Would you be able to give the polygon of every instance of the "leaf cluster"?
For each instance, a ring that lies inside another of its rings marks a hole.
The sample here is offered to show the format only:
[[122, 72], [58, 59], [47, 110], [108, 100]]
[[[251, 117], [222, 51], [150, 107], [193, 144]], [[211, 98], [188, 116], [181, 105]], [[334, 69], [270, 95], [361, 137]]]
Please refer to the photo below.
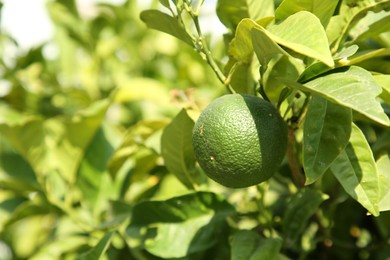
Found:
[[[55, 29], [55, 38], [51, 41], [9, 57], [8, 48], [19, 49], [18, 43], [7, 33], [1, 33], [0, 92], [0, 259], [356, 259], [383, 259], [389, 255], [390, 163], [390, 73], [388, 62], [390, 51], [389, 16], [390, 0], [339, 1], [321, 0], [280, 1], [266, 0], [217, 0], [215, 14], [226, 28], [225, 35], [211, 45], [201, 15], [208, 1], [198, 0], [152, 0], [151, 9], [140, 12], [136, 1], [129, 0], [119, 5], [97, 4], [94, 15], [86, 17], [73, 1], [54, 0], [47, 4]], [[196, 162], [191, 143], [192, 128], [201, 110], [214, 98], [227, 92], [258, 95], [272, 103], [279, 111], [289, 126], [289, 148], [281, 167], [269, 181], [244, 189], [227, 189], [208, 179]], [[50, 55], [54, 45], [58, 52]], [[154, 32], [147, 27], [166, 33]]]

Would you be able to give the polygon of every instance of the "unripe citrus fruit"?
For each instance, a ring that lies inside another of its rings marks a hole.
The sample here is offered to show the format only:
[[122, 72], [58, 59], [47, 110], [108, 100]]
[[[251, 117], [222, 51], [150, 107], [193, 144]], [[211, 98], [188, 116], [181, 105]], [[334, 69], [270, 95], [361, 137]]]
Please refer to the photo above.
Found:
[[286, 152], [287, 144], [287, 126], [272, 104], [254, 95], [229, 94], [218, 98], [206, 107], [195, 124], [192, 139], [195, 155], [201, 167], [211, 179], [225, 186], [233, 188], [240, 188], [252, 186], [269, 179], [278, 169]]

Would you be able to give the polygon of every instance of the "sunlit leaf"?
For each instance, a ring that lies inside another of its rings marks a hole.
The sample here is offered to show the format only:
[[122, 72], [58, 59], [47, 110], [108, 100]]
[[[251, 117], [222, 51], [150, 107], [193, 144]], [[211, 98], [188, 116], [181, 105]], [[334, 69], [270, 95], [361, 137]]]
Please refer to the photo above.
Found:
[[279, 24], [273, 25], [268, 27], [267, 30], [272, 34], [271, 37], [275, 42], [296, 52], [319, 60], [330, 67], [334, 66], [333, 58], [330, 51], [327, 37], [324, 29], [318, 18], [310, 12], [304, 11], [300, 11], [290, 16]]
[[40, 247], [39, 251], [38, 251], [30, 258], [31, 260], [48, 259], [58, 259], [62, 257], [68, 253], [73, 253], [82, 248], [89, 242], [89, 238], [80, 234], [73, 234], [68, 236], [60, 236], [57, 240], [52, 240], [44, 245]]
[[86, 148], [94, 136], [101, 123], [109, 103], [106, 100], [96, 103], [85, 109], [80, 111], [70, 118], [64, 117], [60, 117], [44, 120], [41, 118], [26, 118], [24, 122], [19, 123], [11, 122], [0, 123], [0, 133], [7, 137], [12, 146], [30, 163], [35, 173], [39, 176], [38, 180], [43, 180], [47, 177], [47, 190], [59, 191], [57, 187], [51, 187], [50, 181], [74, 184], [76, 180], [76, 173]]
[[328, 101], [320, 97], [313, 96], [309, 104], [304, 124], [303, 143], [303, 165], [305, 170], [306, 180], [306, 184], [310, 184], [317, 180], [330, 166], [332, 163], [343, 150], [348, 143], [350, 137], [352, 124], [352, 114], [350, 109], [341, 106]]
[[[301, 11], [289, 17], [279, 24], [268, 26], [266, 30], [261, 24], [256, 23], [250, 19], [245, 19], [240, 23], [241, 27], [237, 32], [239, 39], [236, 35], [235, 44], [238, 50], [239, 56], [242, 60], [247, 60], [248, 55], [252, 52], [254, 48], [259, 59], [262, 64], [266, 64], [270, 57], [276, 54], [287, 54], [278, 44], [287, 48], [297, 53], [320, 60], [328, 66], [332, 67], [334, 63], [329, 49], [325, 32], [317, 17], [310, 13], [305, 11]], [[252, 46], [248, 32], [252, 32], [254, 40], [256, 47]]]
[[327, 25], [334, 12], [337, 5], [338, 1], [330, 0], [298, 0], [300, 1], [292, 0], [284, 0], [275, 11], [275, 16], [277, 20], [283, 20], [297, 12], [305, 10], [310, 12], [317, 16], [320, 20], [325, 29]]
[[140, 16], [142, 21], [145, 22], [148, 27], [171, 35], [183, 41], [193, 47], [193, 42], [191, 37], [186, 31], [183, 27], [181, 27], [177, 19], [169, 15], [157, 10], [144, 10]]
[[[320, 62], [316, 62], [308, 66], [305, 70], [300, 76], [298, 81], [301, 82], [306, 82], [314, 78], [331, 70], [333, 69]], [[355, 54], [358, 50], [359, 47], [357, 45], [353, 45], [347, 47], [334, 55], [333, 58], [334, 59], [336, 63], [336, 67], [342, 66], [346, 66], [346, 63], [350, 64], [350, 61], [348, 61], [348, 58]]]
[[361, 68], [352, 66], [348, 68], [344, 68], [327, 75], [313, 80], [303, 85], [293, 83], [290, 85], [298, 88], [321, 96], [328, 100], [352, 109], [379, 123], [387, 126], [390, 125], [390, 121], [380, 104], [375, 98], [381, 93], [382, 89], [375, 81], [369, 72]]
[[280, 250], [283, 242], [279, 239], [271, 238], [262, 238], [257, 234], [253, 231], [245, 230], [240, 230], [232, 236], [231, 241], [231, 260], [262, 260], [277, 259]]
[[374, 78], [377, 83], [381, 86], [383, 91], [382, 92], [380, 95], [381, 98], [388, 104], [390, 104], [390, 75], [380, 74], [376, 75], [373, 75]]
[[273, 15], [274, 8], [274, 4], [272, 0], [265, 0], [261, 1], [253, 0], [238, 0], [234, 1], [226, 0], [218, 0], [217, 5], [216, 11], [219, 18], [222, 23], [227, 27], [234, 31], [241, 20], [245, 18], [250, 18], [253, 20], [258, 20], [264, 17]]
[[352, 57], [351, 57], [349, 61], [345, 62], [345, 65], [352, 65], [357, 64], [364, 61], [371, 59], [389, 56], [390, 54], [390, 48], [378, 48], [380, 49], [375, 49], [371, 51], [365, 51], [359, 52], [355, 55]]
[[257, 27], [251, 31], [251, 34], [253, 42], [253, 48], [259, 61], [262, 66], [267, 66], [267, 65], [272, 58], [278, 56], [276, 55], [281, 55], [290, 56], [287, 52], [280, 47], [265, 30], [261, 27]]
[[312, 215], [316, 212], [321, 203], [329, 197], [319, 191], [309, 188], [304, 188], [292, 196], [291, 199], [287, 205], [284, 215], [282, 228], [283, 232], [284, 243], [288, 246], [292, 246], [302, 234], [303, 231], [306, 226], [308, 221]]
[[343, 42], [347, 39], [349, 31], [370, 11], [387, 10], [390, 8], [390, 1], [386, 0], [373, 0], [371, 1], [354, 1], [350, 3], [347, 1], [343, 1], [340, 8], [339, 14], [331, 18], [329, 25], [327, 28], [327, 33], [329, 41], [332, 44], [335, 51], [339, 49]]
[[254, 27], [258, 26], [252, 19], [244, 19], [238, 24], [235, 36], [229, 48], [229, 55], [239, 62], [244, 63], [248, 63], [251, 61], [253, 53], [252, 39], [251, 38], [250, 32]]
[[165, 129], [161, 138], [162, 154], [165, 164], [169, 171], [173, 173], [187, 188], [193, 189], [195, 183], [196, 186], [197, 177], [195, 175], [195, 156], [192, 145], [192, 131], [194, 124], [193, 120], [188, 116], [185, 110], [182, 110]]
[[226, 217], [234, 214], [234, 210], [232, 206], [220, 197], [215, 194], [208, 192], [198, 192], [162, 201], [145, 201], [138, 204], [133, 208], [133, 213], [131, 222], [126, 231], [130, 244], [142, 246], [151, 253], [157, 256], [165, 258], [172, 258], [183, 257], [193, 253], [202, 251], [212, 246], [217, 242], [219, 233], [225, 222]]
[[[139, 147], [144, 147], [151, 138], [156, 135], [158, 138], [160, 135], [159, 131], [167, 125], [167, 120], [145, 120], [137, 122], [137, 124], [127, 130], [124, 137], [123, 141], [119, 147], [115, 151], [108, 163], [108, 169], [114, 176], [127, 160], [133, 156], [138, 150], [139, 152]], [[156, 153], [160, 153], [160, 149], [156, 149]]]
[[359, 21], [359, 22], [356, 27], [356, 31], [355, 35], [352, 35], [353, 41], [354, 43], [368, 39], [373, 39], [379, 36], [381, 33], [390, 31], [390, 13], [388, 12], [383, 12], [385, 11], [378, 13], [369, 13], [366, 17]]
[[340, 154], [330, 167], [332, 173], [338, 180], [348, 194], [357, 201], [371, 213], [375, 216], [379, 215], [379, 210], [378, 206], [380, 197], [379, 183], [378, 185], [379, 178], [375, 162], [369, 145], [362, 131], [355, 125], [353, 125], [350, 140], [344, 151]]

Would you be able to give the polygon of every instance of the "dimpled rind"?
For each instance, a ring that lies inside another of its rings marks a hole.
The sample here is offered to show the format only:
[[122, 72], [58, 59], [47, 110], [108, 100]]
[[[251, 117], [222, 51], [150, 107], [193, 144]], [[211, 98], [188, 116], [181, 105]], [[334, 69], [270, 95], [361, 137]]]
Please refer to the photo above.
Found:
[[229, 94], [218, 98], [206, 107], [195, 124], [192, 139], [195, 155], [201, 167], [210, 178], [226, 187], [241, 188], [252, 186], [269, 179], [278, 169], [285, 155], [287, 146], [287, 126], [276, 109], [267, 101], [253, 95]]

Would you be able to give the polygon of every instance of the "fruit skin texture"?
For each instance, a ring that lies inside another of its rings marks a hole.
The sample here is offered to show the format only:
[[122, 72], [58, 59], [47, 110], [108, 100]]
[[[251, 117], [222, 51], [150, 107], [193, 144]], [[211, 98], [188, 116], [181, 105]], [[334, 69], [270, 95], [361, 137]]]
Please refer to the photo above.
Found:
[[201, 167], [210, 178], [226, 187], [241, 188], [252, 186], [269, 179], [278, 169], [284, 157], [287, 147], [287, 126], [276, 109], [267, 101], [253, 95], [229, 94], [218, 98], [208, 105], [194, 125], [192, 140], [195, 155]]

